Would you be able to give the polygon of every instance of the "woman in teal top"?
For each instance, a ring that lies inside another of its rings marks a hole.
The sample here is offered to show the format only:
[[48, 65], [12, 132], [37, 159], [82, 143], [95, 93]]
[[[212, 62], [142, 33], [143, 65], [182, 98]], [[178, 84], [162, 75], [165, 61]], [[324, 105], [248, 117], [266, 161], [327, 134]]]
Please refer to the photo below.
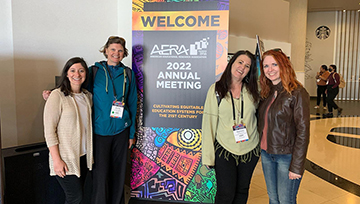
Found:
[[124, 189], [124, 185], [126, 174], [126, 160], [128, 151], [134, 143], [135, 125], [137, 106], [137, 92], [134, 74], [132, 70], [130, 76], [126, 71], [127, 67], [122, 63], [122, 59], [128, 55], [125, 39], [117, 36], [110, 36], [101, 51], [108, 60], [99, 62], [90, 68], [90, 76], [94, 76], [94, 69], [97, 69], [92, 85], [94, 106], [93, 111], [94, 141], [94, 165], [92, 177], [93, 181], [92, 200], [92, 204], [103, 204], [110, 203], [112, 204], [125, 203]]
[[215, 199], [215, 203], [220, 204], [228, 203], [241, 204], [247, 202], [250, 183], [254, 169], [259, 159], [259, 135], [257, 131], [257, 124], [256, 111], [259, 99], [257, 76], [257, 70], [254, 55], [248, 51], [238, 51], [231, 59], [219, 81], [215, 83], [209, 88], [204, 107], [204, 111], [202, 125], [202, 164], [215, 168], [217, 184], [217, 191]]

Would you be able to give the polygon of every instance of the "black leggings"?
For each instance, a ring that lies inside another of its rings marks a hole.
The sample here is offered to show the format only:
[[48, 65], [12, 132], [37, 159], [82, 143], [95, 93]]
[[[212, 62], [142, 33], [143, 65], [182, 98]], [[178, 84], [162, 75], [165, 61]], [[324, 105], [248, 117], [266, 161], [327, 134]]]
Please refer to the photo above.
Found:
[[246, 204], [248, 199], [249, 188], [253, 172], [258, 161], [259, 157], [254, 154], [252, 149], [251, 153], [251, 160], [245, 163], [239, 161], [237, 166], [236, 161], [231, 155], [226, 159], [224, 158], [224, 154], [220, 155], [221, 149], [218, 149], [215, 154], [215, 168], [217, 184], [217, 191], [215, 199], [215, 204]]
[[81, 157], [80, 158], [80, 165], [81, 175], [79, 179], [76, 175], [67, 175], [63, 178], [56, 176], [56, 178], [64, 191], [65, 195], [65, 204], [76, 204], [85, 203], [83, 199], [84, 190], [85, 178], [87, 178], [88, 170], [86, 163], [86, 155], [85, 155]]
[[338, 109], [338, 107], [336, 103], [334, 101], [335, 97], [338, 95], [339, 91], [339, 87], [333, 88], [331, 87], [334, 85], [328, 85], [327, 88], [327, 96], [328, 110], [330, 114], [333, 110], [333, 108], [336, 109]]
[[326, 101], [327, 99], [325, 91], [326, 91], [327, 87], [326, 85], [322, 86], [323, 85], [317, 85], [317, 106], [321, 105], [320, 104], [321, 98], [321, 94], [323, 97], [323, 107], [326, 107]]

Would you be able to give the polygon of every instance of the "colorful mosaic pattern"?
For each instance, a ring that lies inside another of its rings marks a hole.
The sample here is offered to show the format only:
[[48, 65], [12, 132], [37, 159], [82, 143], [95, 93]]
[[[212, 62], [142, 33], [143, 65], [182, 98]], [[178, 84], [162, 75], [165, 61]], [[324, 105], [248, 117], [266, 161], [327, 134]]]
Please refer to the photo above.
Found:
[[178, 128], [153, 128], [155, 127], [151, 128], [155, 132], [157, 136], [155, 138], [154, 142], [155, 146], [160, 147], [162, 147], [164, 144], [167, 138], [172, 132], [177, 131], [180, 129]]
[[165, 171], [161, 170], [159, 170], [154, 177], [151, 178], [142, 184], [142, 185], [135, 189], [132, 189], [131, 195], [132, 197], [152, 199], [167, 200], [184, 200], [185, 191], [187, 186], [183, 183], [174, 178], [169, 174]]
[[216, 184], [215, 173], [214, 171], [209, 169], [205, 166], [200, 165], [195, 174], [192, 181], [191, 181], [187, 187], [184, 200], [187, 201], [205, 203], [213, 203], [215, 197], [216, 191]]
[[194, 152], [190, 150], [185, 150], [181, 148], [175, 146], [167, 143], [159, 150], [156, 160], [157, 164], [163, 169], [168, 172], [173, 176], [188, 185], [194, 175], [197, 168], [199, 164], [201, 157], [201, 152]]
[[133, 153], [132, 151], [132, 167], [131, 186], [133, 190], [141, 185], [150, 178], [155, 175], [159, 168], [154, 162], [144, 155], [137, 149], [134, 149]]
[[[212, 203], [215, 197], [216, 189], [215, 172], [201, 165], [201, 131], [197, 129], [161, 128], [151, 128], [145, 127], [143, 135], [147, 136], [138, 139], [137, 144], [132, 153], [131, 194], [132, 197], [152, 199], [171, 200], [179, 200], [204, 203]], [[161, 147], [156, 147], [155, 142], [156, 138], [162, 138], [166, 140]]]
[[150, 128], [146, 127], [144, 127], [143, 130], [144, 130], [143, 134], [139, 134], [137, 138], [137, 140], [136, 147], [141, 150], [143, 154], [152, 160], [155, 161], [157, 153], [159, 149], [160, 148], [156, 146], [154, 142], [155, 141], [155, 137], [157, 137], [156, 133]]
[[227, 64], [227, 57], [228, 49], [227, 51], [228, 45], [228, 32], [225, 30], [220, 30], [218, 31], [217, 32], [217, 40], [216, 59], [216, 79], [218, 79], [221, 75], [225, 69]]

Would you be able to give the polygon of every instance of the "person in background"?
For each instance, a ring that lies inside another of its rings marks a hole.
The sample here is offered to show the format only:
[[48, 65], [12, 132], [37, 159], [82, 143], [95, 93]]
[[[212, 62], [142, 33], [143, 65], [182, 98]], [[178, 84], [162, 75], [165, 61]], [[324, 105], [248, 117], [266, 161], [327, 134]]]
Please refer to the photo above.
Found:
[[328, 112], [327, 114], [323, 114], [323, 117], [332, 118], [333, 116], [333, 109], [337, 109], [338, 116], [341, 115], [343, 109], [339, 107], [338, 106], [334, 101], [335, 97], [338, 95], [339, 91], [340, 78], [339, 74], [336, 73], [337, 69], [336, 65], [330, 65], [329, 68], [330, 76], [328, 77], [327, 90], [327, 98], [328, 108]]
[[327, 80], [330, 74], [326, 65], [321, 65], [320, 70], [320, 72], [317, 72], [316, 78], [317, 82], [317, 105], [313, 108], [318, 109], [320, 104], [321, 98], [321, 94], [323, 97], [323, 109], [326, 110], [326, 92], [325, 94], [327, 87]]
[[215, 199], [215, 204], [243, 204], [247, 203], [250, 183], [254, 169], [259, 159], [259, 135], [257, 131], [257, 122], [256, 111], [260, 97], [258, 90], [257, 74], [256, 63], [254, 55], [248, 51], [238, 51], [231, 59], [226, 68], [219, 81], [210, 86], [208, 91], [204, 107], [204, 111], [202, 123], [202, 164], [211, 167], [215, 168], [217, 184], [217, 191]]
[[89, 71], [85, 61], [81, 58], [75, 57], [68, 60], [63, 68], [59, 86], [52, 91], [45, 104], [43, 121], [44, 123], [44, 135], [50, 152], [49, 157], [50, 175], [55, 176], [64, 191], [66, 199], [65, 203], [72, 204], [80, 204], [83, 200], [84, 185], [86, 176], [89, 170], [92, 170], [93, 160], [93, 146], [91, 109], [92, 105], [92, 94], [85, 89], [88, 81]]
[[282, 51], [278, 50], [270, 50], [264, 53], [262, 58], [260, 82], [261, 90], [261, 100], [259, 106], [259, 123], [258, 128], [260, 136], [261, 152], [261, 160], [270, 204], [291, 203], [296, 203], [297, 194], [304, 170], [304, 166], [309, 142], [310, 112], [310, 98], [308, 93], [302, 85], [296, 80], [296, 76], [290, 61]]

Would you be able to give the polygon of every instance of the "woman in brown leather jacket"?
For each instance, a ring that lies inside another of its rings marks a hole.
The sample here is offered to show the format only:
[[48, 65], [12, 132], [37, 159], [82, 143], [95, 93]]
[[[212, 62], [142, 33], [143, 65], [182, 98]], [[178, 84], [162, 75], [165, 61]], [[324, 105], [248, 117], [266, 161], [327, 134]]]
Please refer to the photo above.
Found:
[[270, 204], [289, 203], [296, 203], [296, 198], [301, 179], [304, 172], [304, 165], [309, 142], [310, 111], [309, 94], [296, 78], [295, 73], [289, 60], [285, 54], [280, 50], [270, 50], [265, 52], [262, 59], [260, 80], [262, 101], [259, 106], [259, 123], [258, 128], [261, 140], [261, 158]]

